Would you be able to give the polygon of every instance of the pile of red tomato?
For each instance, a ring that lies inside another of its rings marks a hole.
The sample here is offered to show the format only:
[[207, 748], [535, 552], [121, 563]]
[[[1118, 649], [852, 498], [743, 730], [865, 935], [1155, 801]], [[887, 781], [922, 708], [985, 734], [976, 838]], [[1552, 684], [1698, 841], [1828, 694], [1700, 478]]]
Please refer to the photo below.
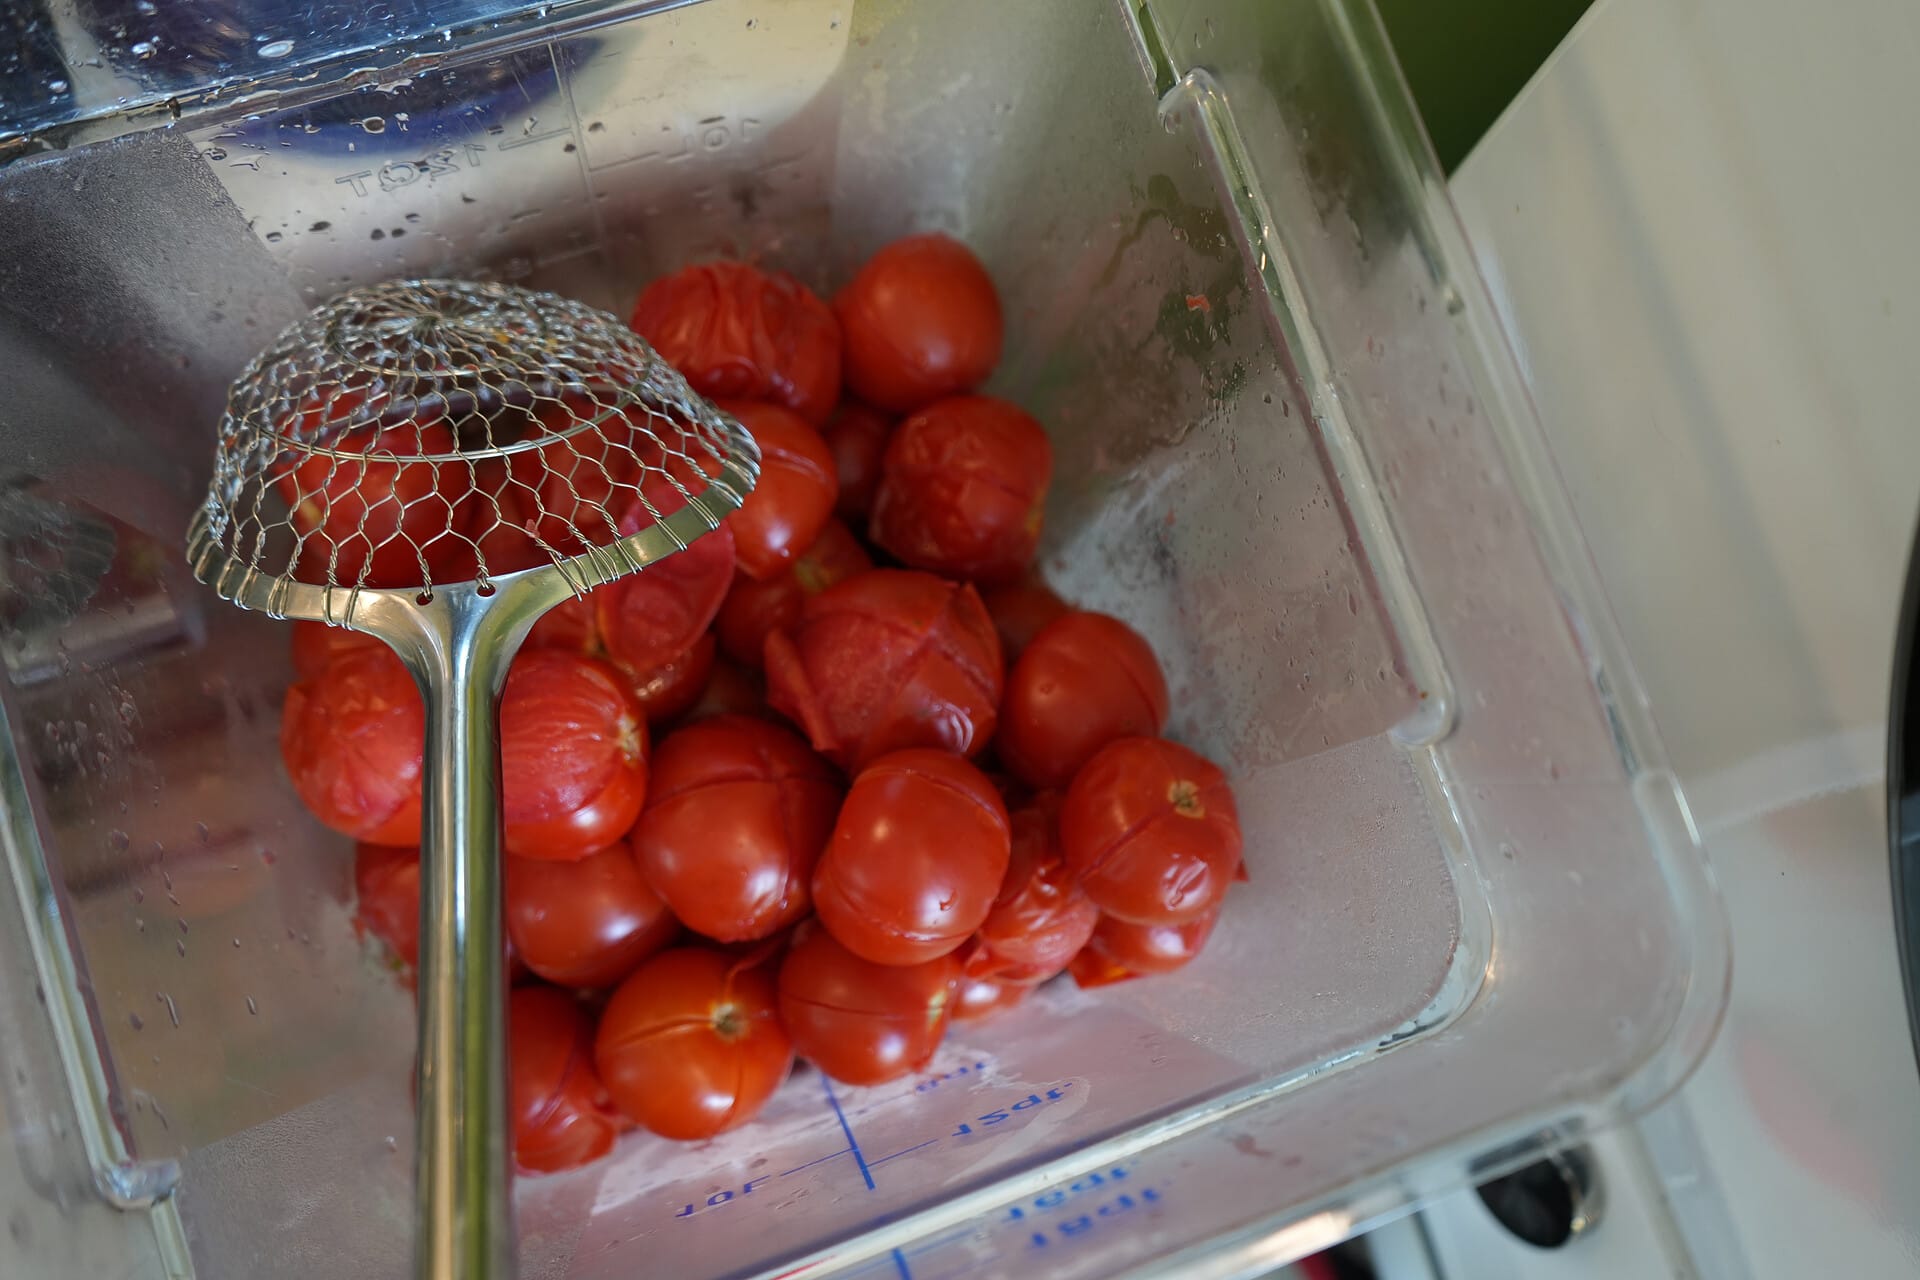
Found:
[[[674, 1139], [700, 1139], [748, 1121], [786, 1078], [797, 1054], [838, 1081], [877, 1084], [924, 1066], [950, 1023], [1007, 1007], [1059, 973], [1088, 986], [1179, 968], [1201, 950], [1242, 860], [1235, 802], [1220, 768], [1161, 734], [1169, 691], [1151, 647], [1119, 619], [1066, 606], [1031, 571], [1052, 462], [1045, 430], [1016, 405], [973, 393], [999, 359], [1002, 316], [991, 279], [964, 245], [936, 234], [889, 244], [828, 305], [793, 279], [730, 261], [690, 267], [646, 289], [633, 326], [753, 433], [765, 458], [760, 483], [723, 530], [651, 569], [560, 606], [541, 621], [511, 669], [500, 707], [507, 931], [517, 976], [509, 1014], [516, 1161], [528, 1172], [567, 1168], [600, 1156], [633, 1124]], [[411, 678], [385, 646], [350, 632], [300, 623], [282, 729], [282, 753], [299, 796], [322, 822], [357, 839], [357, 919], [407, 967], [417, 954], [423, 709]]]

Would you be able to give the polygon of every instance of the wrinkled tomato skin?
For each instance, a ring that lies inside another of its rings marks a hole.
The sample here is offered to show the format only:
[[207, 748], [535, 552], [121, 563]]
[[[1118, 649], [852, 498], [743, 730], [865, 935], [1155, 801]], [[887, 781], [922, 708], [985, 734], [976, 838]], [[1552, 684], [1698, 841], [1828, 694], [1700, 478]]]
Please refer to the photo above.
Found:
[[1086, 893], [1104, 913], [1137, 925], [1183, 925], [1215, 909], [1241, 867], [1242, 839], [1232, 791], [1221, 769], [1197, 753], [1162, 738], [1120, 738], [1102, 748], [1076, 775], [1064, 798], [1060, 821], [1061, 846], [1067, 862]]
[[1086, 947], [1074, 957], [1069, 969], [1076, 984], [1084, 989], [1107, 985], [1141, 976], [1173, 972], [1193, 960], [1205, 946], [1217, 922], [1220, 910], [1217, 906], [1196, 919], [1180, 925], [1137, 925], [1102, 915]]
[[626, 977], [640, 962], [669, 944], [680, 930], [665, 902], [647, 885], [626, 843], [618, 843], [571, 863], [508, 856], [505, 877], [505, 917], [507, 934], [517, 956], [536, 975], [558, 985], [577, 988], [608, 988]]
[[784, 572], [818, 537], [833, 514], [838, 492], [834, 458], [816, 429], [797, 415], [775, 404], [721, 400], [717, 406], [740, 421], [761, 449], [760, 475], [753, 489], [726, 521], [733, 534], [736, 564], [750, 579], [765, 580]]
[[910, 749], [881, 757], [855, 777], [814, 875], [813, 898], [819, 921], [846, 948], [869, 962], [890, 965], [919, 964], [956, 951], [988, 916], [1009, 864], [1010, 824], [1001, 797], [983, 773], [960, 757], [929, 749]]
[[303, 803], [325, 826], [372, 844], [417, 847], [420, 842], [422, 775], [424, 752], [424, 707], [414, 680], [396, 655], [383, 644], [340, 653], [316, 679], [289, 687], [282, 709], [281, 748], [286, 768]]
[[521, 857], [573, 860], [607, 847], [624, 835], [639, 815], [647, 788], [647, 724], [625, 682], [608, 664], [560, 650], [522, 652], [509, 672], [500, 708], [503, 827], [506, 852]]
[[1020, 779], [1037, 788], [1064, 788], [1101, 747], [1120, 737], [1157, 737], [1170, 711], [1165, 677], [1149, 644], [1127, 625], [1105, 614], [1073, 610], [1052, 622], [1033, 638], [1009, 673], [996, 744], [1001, 762]]
[[799, 620], [788, 630], [770, 633], [765, 646], [769, 704], [801, 725], [818, 751], [853, 771], [890, 751], [923, 745], [970, 756], [984, 749], [995, 730], [1004, 679], [998, 638], [974, 588], [914, 571], [877, 569], [847, 579], [804, 602]]
[[527, 985], [512, 988], [508, 1005], [509, 1112], [514, 1127], [513, 1144], [515, 1163], [523, 1174], [555, 1173], [589, 1163], [610, 1152], [623, 1125], [593, 1065], [593, 1022], [583, 1007], [570, 995], [550, 987]]
[[679, 947], [662, 952], [640, 966], [614, 993], [602, 1015], [594, 1056], [612, 1098], [626, 1115], [656, 1134], [678, 1140], [700, 1140], [748, 1122], [766, 1103], [790, 1072], [795, 1050], [777, 1015], [775, 982], [765, 967], [707, 947]]
[[999, 360], [1003, 338], [1003, 319], [997, 291], [984, 267], [968, 248], [955, 239], [938, 233], [907, 237], [887, 245], [871, 257], [837, 295], [833, 306], [844, 336], [846, 380], [852, 392], [867, 403], [895, 413], [908, 412], [941, 397], [974, 389], [990, 375]]
[[[732, 529], [725, 523], [693, 540], [687, 547], [589, 593], [595, 604], [595, 621], [607, 659], [629, 672], [646, 673], [674, 660], [693, 646], [717, 615], [733, 578], [736, 551]], [[640, 488], [662, 517], [672, 516], [686, 505], [686, 500], [664, 479], [650, 474]], [[623, 510], [617, 526], [624, 537], [654, 522], [636, 496]]]
[[950, 954], [921, 964], [901, 966], [876, 965], [857, 957], [816, 924], [805, 924], [796, 932], [779, 974], [779, 1011], [796, 1051], [833, 1079], [856, 1085], [881, 1084], [921, 1069], [930, 1061], [945, 1035], [961, 978], [960, 960]]
[[839, 324], [827, 304], [790, 276], [736, 262], [719, 261], [691, 266], [655, 281], [639, 296], [630, 325], [685, 377], [696, 391], [708, 397], [762, 400], [778, 403], [814, 425], [824, 422], [837, 401], [841, 382], [842, 346]]
[[990, 910], [978, 930], [979, 949], [968, 963], [970, 977], [995, 977], [1022, 984], [1039, 983], [1061, 972], [1092, 936], [1100, 914], [1067, 867], [1056, 837], [1058, 796], [1042, 795], [1010, 814], [1012, 849], [1007, 871]]
[[772, 632], [792, 626], [798, 619], [805, 600], [850, 577], [873, 568], [871, 558], [855, 536], [837, 520], [829, 520], [811, 546], [786, 571], [761, 582], [739, 573], [717, 617], [714, 627], [722, 648], [736, 663], [757, 668], [763, 664], [765, 637]]
[[809, 880], [840, 805], [842, 788], [835, 770], [788, 729], [761, 719], [723, 715], [689, 724], [664, 739], [655, 755], [648, 803], [633, 832], [634, 857], [649, 883], [689, 928], [716, 941], [728, 943], [763, 939], [798, 921], [809, 909]]

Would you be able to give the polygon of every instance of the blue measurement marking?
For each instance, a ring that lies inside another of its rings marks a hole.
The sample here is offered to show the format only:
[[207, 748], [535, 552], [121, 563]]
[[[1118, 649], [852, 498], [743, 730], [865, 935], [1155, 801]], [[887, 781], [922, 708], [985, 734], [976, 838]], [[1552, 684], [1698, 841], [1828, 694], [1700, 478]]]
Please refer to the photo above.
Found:
[[852, 1148], [848, 1147], [810, 1161], [802, 1165], [782, 1172], [779, 1176], [783, 1177], [803, 1171], [825, 1161], [850, 1153]]
[[902, 1249], [896, 1248], [892, 1250], [892, 1255], [900, 1280], [913, 1280], [912, 1273]]
[[820, 1077], [827, 1098], [837, 1118], [857, 1163], [867, 1189], [872, 1191], [876, 1186], [870, 1169], [848, 1123], [835, 1094], [830, 1081], [823, 1073]]
[[937, 1137], [908, 1148], [869, 1162], [869, 1168], [875, 1168], [889, 1161], [925, 1148], [939, 1142]]

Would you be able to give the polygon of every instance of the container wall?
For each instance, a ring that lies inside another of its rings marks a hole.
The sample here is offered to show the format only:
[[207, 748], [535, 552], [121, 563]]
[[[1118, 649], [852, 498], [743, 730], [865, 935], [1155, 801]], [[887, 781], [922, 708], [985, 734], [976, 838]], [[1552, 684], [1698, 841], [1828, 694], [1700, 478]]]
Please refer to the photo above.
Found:
[[[887, 1273], [1105, 1275], [1234, 1229], [1256, 1242], [1323, 1202], [1322, 1235], [1462, 1175], [1471, 1157], [1518, 1134], [1615, 1116], [1678, 1028], [1695, 1039], [1724, 957], [1685, 825], [1635, 717], [1600, 694], [1632, 690], [1575, 571], [1494, 330], [1484, 323], [1370, 24], [1334, 0], [944, 5], [928, 0], [711, 0], [545, 41], [413, 68], [407, 79], [274, 103], [7, 169], [0, 198], [18, 226], [2, 339], [33, 353], [0, 420], [19, 502], [71, 532], [59, 566], [73, 598], [20, 591], [6, 661], [15, 749], [33, 786], [34, 838], [10, 850], [57, 883], [85, 984], [78, 1004], [106, 1058], [106, 1124], [134, 1162], [182, 1158], [179, 1201], [201, 1276], [403, 1275], [407, 1259], [409, 1002], [351, 935], [346, 848], [302, 815], [276, 762], [284, 633], [185, 584], [176, 546], [207, 463], [220, 386], [299, 306], [393, 274], [482, 274], [548, 286], [623, 312], [649, 275], [719, 252], [788, 267], [824, 290], [891, 235], [942, 227], [977, 247], [1005, 293], [1009, 353], [994, 385], [1046, 421], [1058, 451], [1044, 566], [1066, 595], [1132, 620], [1162, 654], [1174, 693], [1173, 731], [1230, 768], [1247, 833], [1249, 871], [1207, 956], [1180, 974], [1088, 996], [1063, 988], [953, 1040], [927, 1077], [862, 1091], [802, 1071], [754, 1126], [692, 1149], [631, 1137], [608, 1162], [519, 1188], [529, 1275], [750, 1274], [802, 1259]], [[46, 554], [28, 537], [4, 545], [14, 582]]]

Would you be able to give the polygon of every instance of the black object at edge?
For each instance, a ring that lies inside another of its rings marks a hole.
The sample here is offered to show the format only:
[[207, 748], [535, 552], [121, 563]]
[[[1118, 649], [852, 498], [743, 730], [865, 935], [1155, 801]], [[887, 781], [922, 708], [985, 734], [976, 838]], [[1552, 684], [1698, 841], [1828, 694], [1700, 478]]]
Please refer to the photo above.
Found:
[[1920, 1063], [1920, 669], [1916, 669], [1916, 643], [1920, 641], [1920, 533], [1917, 529], [1909, 560], [1895, 646], [1889, 716], [1887, 777], [1891, 883], [1897, 945], [1916, 1061]]

